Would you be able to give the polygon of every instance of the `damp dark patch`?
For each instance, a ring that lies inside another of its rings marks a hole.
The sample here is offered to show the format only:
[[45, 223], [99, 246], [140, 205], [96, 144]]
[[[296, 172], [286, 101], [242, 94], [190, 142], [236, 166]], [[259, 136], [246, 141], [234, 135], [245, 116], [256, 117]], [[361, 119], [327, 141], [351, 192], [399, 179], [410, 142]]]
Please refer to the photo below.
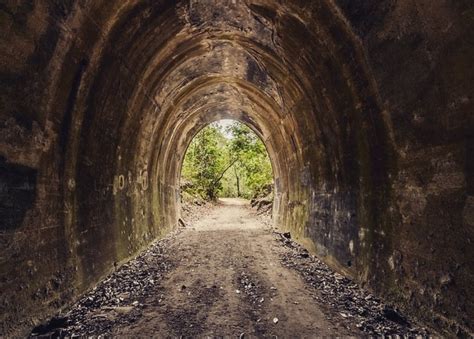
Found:
[[261, 85], [266, 86], [267, 82], [267, 74], [265, 70], [262, 70], [255, 60], [251, 59], [249, 59], [247, 65], [247, 72], [246, 77], [248, 81]]
[[32, 206], [36, 197], [36, 186], [37, 170], [32, 168], [20, 165], [12, 164], [7, 163], [4, 157], [0, 157], [0, 231], [7, 231], [16, 229], [20, 227], [27, 212]]
[[34, 8], [34, 1], [25, 1], [23, 2], [19, 2], [13, 6], [0, 2], [0, 10], [10, 16], [16, 28], [20, 28], [22, 31], [27, 29], [27, 22], [28, 16]]
[[36, 71], [41, 72], [51, 59], [56, 49], [56, 46], [59, 39], [60, 33], [60, 28], [56, 25], [49, 25], [46, 30], [45, 34], [42, 34], [37, 44], [36, 44], [34, 53], [29, 56], [27, 63], [32, 66], [33, 66], [33, 70]]
[[72, 11], [75, 1], [73, 0], [53, 0], [52, 3], [52, 13], [56, 18], [63, 19], [67, 17]]
[[382, 25], [387, 15], [392, 11], [395, 2], [388, 0], [384, 0], [376, 2], [344, 0], [338, 0], [337, 3], [344, 14], [349, 19], [356, 30], [361, 35], [366, 35], [374, 28]]
[[33, 123], [33, 118], [29, 115], [16, 110], [11, 113], [17, 125], [18, 125], [28, 130], [28, 131], [32, 131]]
[[72, 119], [72, 115], [80, 85], [83, 75], [88, 64], [89, 63], [87, 59], [83, 59], [79, 64], [78, 68], [74, 77], [68, 99], [63, 121], [61, 126], [61, 130], [59, 139], [60, 141], [60, 145], [65, 149], [67, 141], [71, 125]]
[[[341, 263], [347, 262], [347, 268], [352, 266], [353, 255], [348, 248], [348, 244], [352, 241], [358, 239], [356, 212], [356, 198], [353, 193], [349, 192], [332, 193], [326, 192], [324, 193], [314, 194], [312, 204], [313, 208], [310, 215], [310, 219], [305, 230], [305, 236], [313, 240], [314, 242], [322, 245], [332, 253], [335, 253]], [[332, 211], [338, 210], [337, 218]], [[357, 252], [357, 244], [354, 252]]]

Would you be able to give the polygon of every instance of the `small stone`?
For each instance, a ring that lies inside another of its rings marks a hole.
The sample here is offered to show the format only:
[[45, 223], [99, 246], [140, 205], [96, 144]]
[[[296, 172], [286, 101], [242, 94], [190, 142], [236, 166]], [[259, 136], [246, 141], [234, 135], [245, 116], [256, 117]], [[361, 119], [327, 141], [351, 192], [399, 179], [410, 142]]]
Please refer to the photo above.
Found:
[[440, 281], [441, 286], [446, 286], [450, 284], [453, 279], [451, 275], [449, 274], [445, 274], [440, 278], [439, 282]]
[[279, 322], [279, 319], [275, 317], [274, 319], [273, 317], [273, 323], [276, 324]]

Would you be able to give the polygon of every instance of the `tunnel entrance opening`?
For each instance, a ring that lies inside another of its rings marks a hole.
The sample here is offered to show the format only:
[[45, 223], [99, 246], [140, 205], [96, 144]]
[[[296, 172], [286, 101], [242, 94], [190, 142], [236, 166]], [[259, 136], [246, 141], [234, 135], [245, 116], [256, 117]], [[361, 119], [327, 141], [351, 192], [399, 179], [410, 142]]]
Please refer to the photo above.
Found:
[[233, 204], [240, 205], [250, 204], [262, 213], [271, 214], [274, 198], [274, 180], [272, 163], [265, 144], [255, 131], [245, 123], [229, 119], [224, 119], [209, 123], [195, 134], [188, 146], [181, 165], [180, 190], [181, 209], [189, 210], [190, 205], [201, 205], [205, 202], [219, 203], [225, 205]]

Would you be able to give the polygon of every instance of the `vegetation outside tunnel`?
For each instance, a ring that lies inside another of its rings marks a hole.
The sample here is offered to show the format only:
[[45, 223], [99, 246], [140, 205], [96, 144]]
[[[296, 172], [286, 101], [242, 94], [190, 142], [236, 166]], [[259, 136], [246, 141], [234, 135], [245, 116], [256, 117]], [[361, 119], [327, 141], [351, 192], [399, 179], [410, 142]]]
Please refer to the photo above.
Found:
[[210, 124], [201, 130], [193, 139], [186, 153], [183, 163], [181, 184], [183, 195], [198, 196], [207, 200], [214, 200], [220, 197], [240, 197], [249, 199], [270, 194], [273, 180], [271, 163], [264, 144], [260, 139], [249, 127], [236, 121], [224, 120]]

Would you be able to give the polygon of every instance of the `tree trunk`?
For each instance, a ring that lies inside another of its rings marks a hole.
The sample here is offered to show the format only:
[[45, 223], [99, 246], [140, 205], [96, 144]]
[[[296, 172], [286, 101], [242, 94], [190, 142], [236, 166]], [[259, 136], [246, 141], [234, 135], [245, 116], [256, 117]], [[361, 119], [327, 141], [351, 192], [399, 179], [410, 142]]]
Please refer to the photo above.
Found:
[[240, 189], [240, 179], [238, 175], [236, 167], [234, 167], [234, 171], [236, 179], [237, 195], [237, 197], [240, 197], [241, 196]]

